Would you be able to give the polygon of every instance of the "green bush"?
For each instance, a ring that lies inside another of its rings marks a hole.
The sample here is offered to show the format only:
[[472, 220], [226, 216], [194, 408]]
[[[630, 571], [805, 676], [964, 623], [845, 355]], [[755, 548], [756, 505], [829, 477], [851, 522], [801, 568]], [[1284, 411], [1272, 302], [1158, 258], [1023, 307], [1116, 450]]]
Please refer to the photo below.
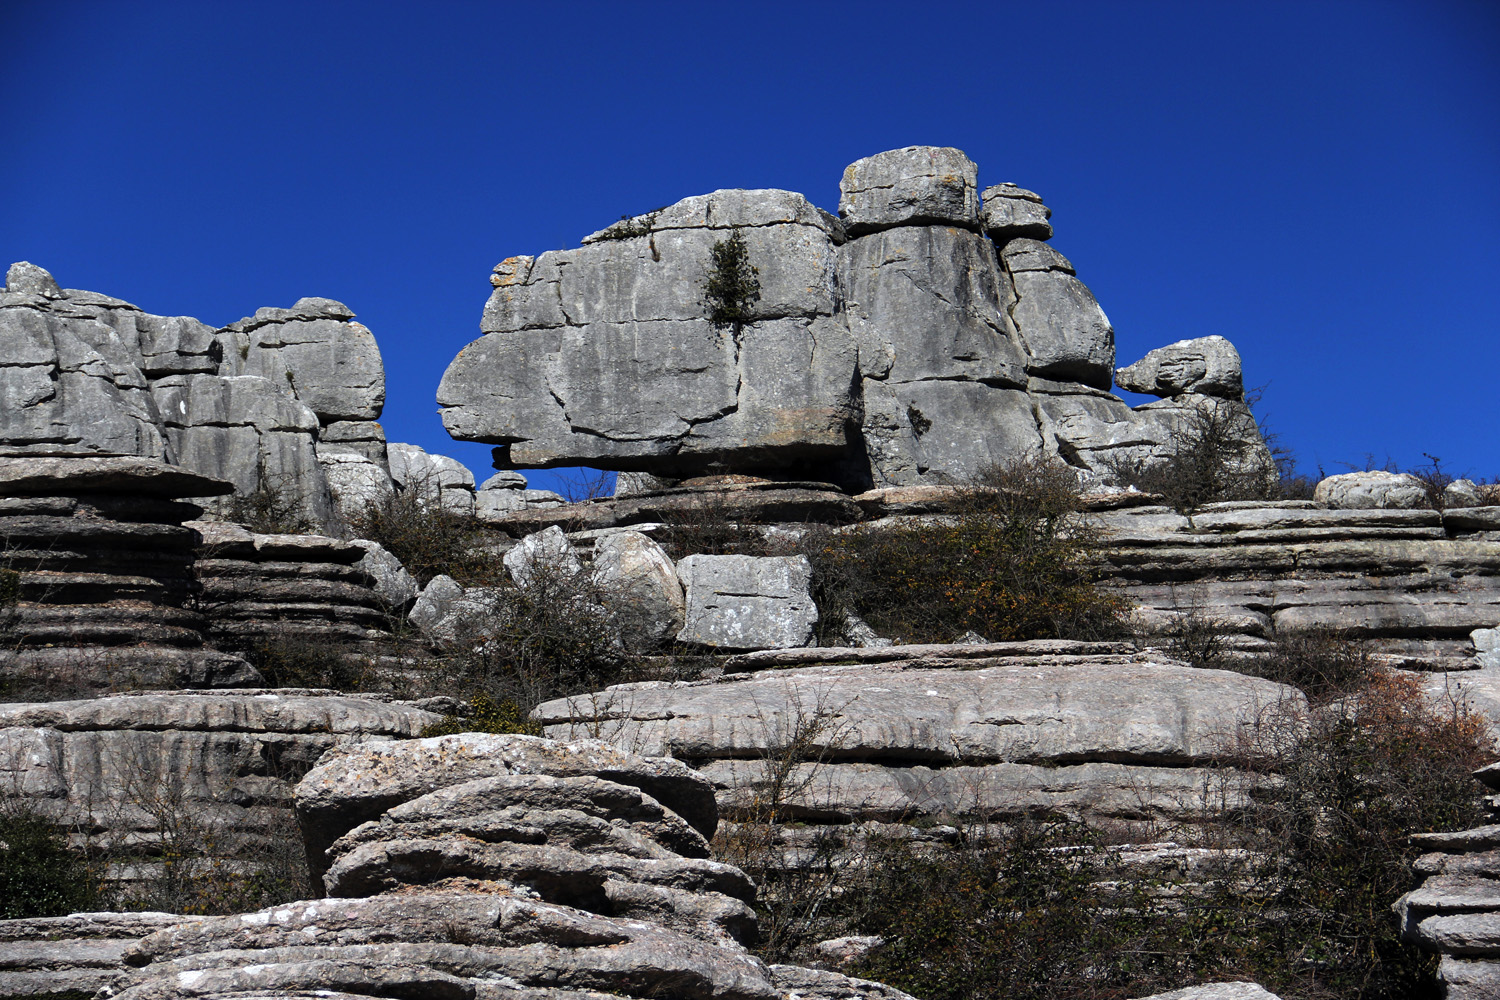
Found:
[[43, 818], [19, 807], [11, 806], [0, 812], [0, 919], [12, 919], [57, 916], [88, 909], [94, 904], [97, 894], [95, 879], [86, 860], [68, 847], [63, 833]]
[[440, 736], [471, 732], [504, 734], [511, 733], [539, 736], [545, 735], [541, 724], [529, 719], [517, 703], [508, 699], [497, 701], [482, 692], [469, 699], [470, 712], [466, 715], [449, 715], [441, 722], [425, 727], [421, 733], [422, 737]]
[[1027, 460], [988, 470], [958, 492], [952, 516], [895, 526], [861, 525], [839, 531], [808, 531], [803, 549], [812, 563], [821, 627], [836, 629], [854, 613], [880, 633], [903, 642], [949, 642], [971, 630], [991, 641], [1043, 638], [1095, 638], [1122, 634], [1126, 604], [1096, 588], [1093, 559], [1099, 542], [1080, 512], [1080, 491], [1076, 475], [1065, 467], [1039, 460]]
[[740, 230], [736, 226], [728, 238], [717, 241], [711, 247], [712, 264], [704, 286], [704, 297], [711, 321], [719, 328], [731, 328], [737, 335], [744, 324], [750, 322], [752, 305], [761, 298], [758, 269], [749, 263], [748, 247]]

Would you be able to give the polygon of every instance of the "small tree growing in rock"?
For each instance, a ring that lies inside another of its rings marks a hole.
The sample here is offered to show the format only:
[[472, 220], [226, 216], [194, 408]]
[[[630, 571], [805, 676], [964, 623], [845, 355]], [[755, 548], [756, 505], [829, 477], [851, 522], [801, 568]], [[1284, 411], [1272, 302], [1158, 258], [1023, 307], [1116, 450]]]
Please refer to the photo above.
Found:
[[747, 243], [737, 226], [728, 238], [717, 241], [711, 246], [712, 266], [704, 286], [705, 303], [709, 309], [711, 322], [720, 329], [728, 327], [737, 335], [742, 327], [751, 320], [751, 306], [760, 299], [758, 269], [750, 264]]

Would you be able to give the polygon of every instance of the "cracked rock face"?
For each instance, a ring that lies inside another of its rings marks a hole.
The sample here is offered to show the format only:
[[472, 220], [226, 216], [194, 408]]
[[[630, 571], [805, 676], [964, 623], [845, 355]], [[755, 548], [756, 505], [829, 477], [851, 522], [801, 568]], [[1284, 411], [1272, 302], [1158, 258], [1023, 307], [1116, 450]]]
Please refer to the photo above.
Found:
[[[494, 444], [497, 469], [582, 465], [671, 479], [732, 471], [783, 479], [816, 479], [855, 489], [959, 481], [992, 464], [1044, 453], [1109, 478], [1110, 469], [1092, 464], [1110, 449], [1130, 448], [1155, 460], [1166, 452], [1176, 428], [1156, 415], [1140, 416], [1110, 391], [1115, 368], [1114, 330], [1067, 258], [1041, 241], [1051, 237], [1050, 211], [1036, 194], [1012, 184], [992, 185], [979, 195], [976, 166], [959, 149], [909, 146], [856, 161], [844, 174], [838, 220], [791, 192], [722, 190], [621, 222], [586, 238], [579, 249], [508, 258], [496, 267], [479, 338], [451, 363], [437, 394], [446, 427], [455, 438]], [[761, 289], [738, 328], [715, 327], [705, 296], [714, 243], [740, 232]], [[1202, 377], [1182, 391], [1214, 391], [1219, 383]]]

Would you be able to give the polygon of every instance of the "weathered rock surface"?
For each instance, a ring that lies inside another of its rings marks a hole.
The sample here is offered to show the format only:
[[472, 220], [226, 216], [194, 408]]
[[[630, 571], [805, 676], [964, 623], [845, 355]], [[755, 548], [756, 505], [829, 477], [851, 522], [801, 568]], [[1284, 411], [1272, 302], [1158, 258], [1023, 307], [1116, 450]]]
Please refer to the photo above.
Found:
[[650, 641], [657, 641], [677, 635], [686, 625], [686, 600], [675, 567], [662, 548], [643, 533], [623, 530], [600, 539], [595, 546], [592, 577], [601, 594], [601, 600], [620, 617], [627, 615], [637, 622]]
[[1227, 626], [1252, 648], [1282, 631], [1316, 627], [1371, 641], [1378, 652], [1404, 658], [1402, 665], [1434, 669], [1474, 668], [1471, 632], [1500, 625], [1500, 542], [1486, 530], [1488, 508], [1448, 512], [1393, 509], [1331, 509], [1312, 501], [1210, 503], [1189, 519], [1159, 506], [1097, 513], [1093, 519], [1107, 532], [1106, 577], [1125, 596], [1145, 610], [1147, 623], [1167, 624], [1188, 612]]
[[978, 222], [977, 166], [961, 151], [953, 148], [916, 146], [880, 153], [857, 161], [847, 167], [841, 180], [839, 214], [851, 236], [899, 225], [957, 225], [975, 228]]
[[[859, 488], [959, 481], [989, 464], [1043, 451], [1108, 477], [1099, 455], [1126, 447], [1155, 462], [1169, 450], [1175, 420], [1136, 412], [1108, 393], [1114, 369], [1114, 330], [1066, 258], [1037, 239], [1050, 237], [1049, 212], [1036, 195], [1010, 184], [987, 188], [989, 206], [981, 220], [975, 165], [957, 149], [911, 146], [862, 159], [849, 167], [841, 185], [842, 224], [789, 191], [718, 191], [616, 224], [586, 238], [581, 249], [509, 258], [496, 267], [479, 339], [464, 349], [449, 368], [437, 395], [448, 431], [459, 439], [493, 443], [499, 468], [583, 465], [670, 480], [727, 469], [783, 480], [816, 476]], [[720, 329], [710, 322], [704, 294], [712, 246], [738, 228], [762, 288], [742, 327]], [[487, 517], [528, 516], [512, 495], [486, 500]], [[619, 500], [640, 494], [628, 479]], [[1033, 391], [1037, 379], [1053, 383], [1052, 390]]]
[[8, 998], [88, 996], [109, 985], [122, 970], [124, 950], [142, 937], [175, 924], [183, 918], [171, 914], [151, 912], [127, 913], [97, 912], [45, 918], [0, 920], [0, 995]]
[[679, 562], [676, 569], [685, 591], [685, 624], [678, 636], [680, 641], [730, 650], [800, 647], [809, 643], [818, 613], [810, 593], [812, 567], [805, 556], [757, 557], [738, 555], [690, 555]]
[[[1445, 996], [1459, 1000], [1495, 997], [1500, 986], [1500, 859], [1500, 826], [1490, 825], [1466, 831], [1415, 834], [1411, 840], [1428, 851], [1414, 865], [1419, 885], [1396, 901], [1393, 907], [1401, 921], [1402, 938], [1442, 957], [1438, 974], [1446, 989]], [[1500, 791], [1500, 767], [1490, 765], [1475, 772], [1475, 777], [1491, 790]]]
[[1413, 510], [1431, 507], [1426, 491], [1420, 480], [1410, 474], [1385, 472], [1376, 470], [1343, 474], [1328, 477], [1319, 482], [1315, 489], [1314, 500], [1337, 509], [1390, 509]]
[[388, 447], [389, 463], [392, 480], [400, 489], [413, 491], [425, 501], [459, 514], [473, 514], [475, 509], [475, 482], [472, 472], [460, 462], [443, 455], [430, 454], [418, 446], [404, 443], [391, 443]]
[[324, 299], [302, 299], [291, 309], [262, 309], [253, 317], [217, 331], [190, 317], [157, 317], [121, 300], [91, 292], [59, 288], [48, 273], [30, 264], [13, 267], [0, 305], [0, 455], [130, 455], [161, 459], [234, 484], [240, 494], [270, 489], [295, 499], [301, 514], [319, 525], [330, 524], [329, 488], [318, 462], [318, 446], [326, 436], [330, 451], [362, 452], [379, 466], [384, 464], [384, 438], [376, 422], [384, 397], [384, 375], [374, 338], [343, 305]]
[[1135, 363], [1115, 372], [1115, 382], [1126, 390], [1166, 398], [1188, 393], [1198, 393], [1242, 401], [1244, 396], [1240, 356], [1231, 343], [1220, 335], [1180, 341], [1152, 351]]
[[0, 783], [12, 799], [72, 831], [90, 831], [96, 844], [134, 846], [148, 855], [167, 818], [191, 814], [205, 831], [217, 831], [230, 851], [232, 839], [285, 836], [290, 826], [290, 784], [330, 748], [346, 742], [412, 736], [443, 717], [422, 710], [365, 697], [347, 697], [325, 692], [251, 690], [240, 692], [168, 692], [132, 694], [76, 701], [0, 705]]
[[207, 621], [189, 602], [196, 595], [195, 558], [200, 535], [184, 522], [201, 515], [201, 508], [174, 498], [228, 492], [228, 484], [142, 457], [50, 458], [14, 457], [0, 461], [0, 542], [8, 569], [18, 574], [18, 602], [0, 610], [0, 679], [11, 698], [46, 696], [50, 690], [77, 694], [139, 686], [239, 686], [259, 682], [259, 676], [244, 660], [205, 648]]
[[1001, 247], [1014, 237], [1047, 240], [1054, 234], [1050, 222], [1051, 210], [1044, 205], [1039, 195], [1014, 184], [1005, 183], [988, 187], [982, 192], [981, 217], [985, 233]]
[[[199, 585], [199, 600], [210, 622], [210, 634], [221, 649], [247, 650], [261, 643], [291, 641], [332, 643], [350, 652], [370, 652], [389, 639], [386, 611], [390, 603], [379, 593], [377, 578], [365, 566], [371, 552], [364, 545], [318, 535], [259, 534], [233, 524], [195, 521], [203, 541], [195, 569]], [[399, 577], [388, 577], [394, 595], [406, 589]]]
[[582, 571], [582, 565], [561, 528], [553, 526], [523, 538], [503, 556], [503, 564], [517, 586], [525, 587], [540, 579], [558, 580], [574, 577]]
[[1254, 982], [1227, 982], [1194, 986], [1142, 998], [1142, 1000], [1278, 1000], [1277, 996]]
[[[721, 808], [733, 814], [747, 806], [779, 751], [796, 738], [816, 764], [800, 765], [810, 780], [789, 805], [794, 814], [818, 821], [900, 820], [969, 813], [1003, 817], [1040, 809], [1119, 818], [1186, 817], [1205, 808], [1197, 792], [1229, 742], [1264, 709], [1300, 702], [1300, 694], [1279, 684], [1228, 672], [1196, 670], [1167, 661], [1119, 653], [1077, 656], [1040, 650], [1027, 654], [967, 658], [960, 669], [906, 662], [800, 667], [726, 676], [714, 682], [624, 684], [591, 696], [545, 703], [534, 714], [559, 739], [594, 726], [623, 748], [689, 760], [716, 783]], [[870, 658], [899, 655], [901, 647], [856, 652]], [[830, 649], [824, 662], [841, 662], [856, 651]]]

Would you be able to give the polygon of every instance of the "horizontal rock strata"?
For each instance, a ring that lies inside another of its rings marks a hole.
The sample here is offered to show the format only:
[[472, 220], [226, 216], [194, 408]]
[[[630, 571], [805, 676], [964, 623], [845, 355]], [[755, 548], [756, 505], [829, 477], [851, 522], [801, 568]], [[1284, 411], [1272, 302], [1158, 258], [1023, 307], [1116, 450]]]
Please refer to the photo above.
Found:
[[210, 623], [210, 633], [216, 645], [223, 649], [248, 650], [260, 644], [295, 641], [335, 645], [344, 652], [375, 651], [389, 639], [387, 601], [377, 589], [378, 581], [366, 568], [367, 548], [354, 543], [317, 535], [258, 534], [228, 523], [197, 522], [203, 541], [194, 569], [201, 588], [200, 604]]
[[[582, 731], [601, 732], [618, 745], [646, 754], [667, 754], [690, 762], [715, 783], [721, 810], [741, 815], [765, 789], [772, 770], [784, 764], [796, 768], [798, 792], [785, 807], [791, 814], [822, 821], [899, 820], [961, 815], [1006, 816], [1038, 811], [1127, 818], [1187, 816], [1206, 807], [1201, 794], [1240, 733], [1264, 712], [1300, 702], [1301, 694], [1279, 684], [1228, 672], [1196, 670], [1156, 658], [1121, 653], [1079, 656], [1039, 651], [1011, 655], [992, 653], [938, 666], [928, 661], [807, 666], [725, 676], [712, 682], [626, 684], [586, 697], [547, 702], [534, 715], [559, 739]], [[787, 747], [795, 745], [802, 759], [782, 760]], [[851, 651], [827, 650], [826, 664]]]
[[17, 698], [151, 686], [234, 686], [258, 682], [259, 676], [242, 659], [205, 648], [206, 621], [195, 605], [198, 585], [193, 566], [200, 535], [184, 523], [202, 514], [200, 508], [177, 498], [227, 492], [229, 485], [151, 459], [116, 457], [76, 458], [16, 457], [0, 460], [0, 567], [15, 574], [16, 593], [0, 611], [0, 697]]
[[142, 937], [175, 924], [183, 918], [170, 914], [150, 912], [132, 913], [101, 912], [32, 919], [0, 920], [0, 996], [11, 998], [89, 997], [112, 983], [122, 971], [124, 951]]

